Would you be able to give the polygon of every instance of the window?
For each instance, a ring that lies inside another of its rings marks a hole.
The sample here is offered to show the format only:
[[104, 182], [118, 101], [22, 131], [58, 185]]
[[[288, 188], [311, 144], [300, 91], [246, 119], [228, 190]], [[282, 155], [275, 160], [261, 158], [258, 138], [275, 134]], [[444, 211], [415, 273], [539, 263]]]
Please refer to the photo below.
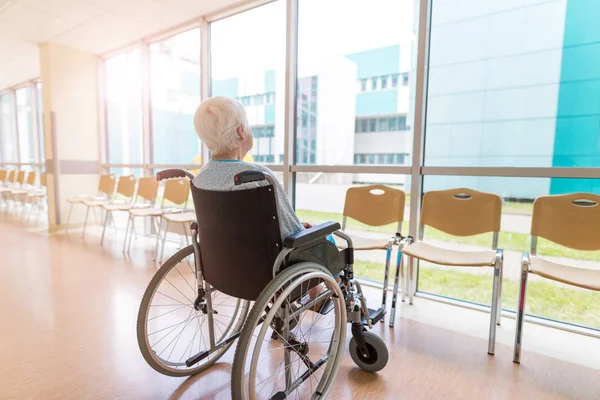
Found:
[[200, 102], [200, 36], [199, 29], [194, 29], [174, 36], [165, 40], [150, 45], [152, 101], [153, 157], [153, 162], [157, 164], [190, 164], [201, 152], [201, 145], [193, 127], [193, 115]]
[[408, 86], [409, 80], [408, 81], [409, 76], [408, 78], [408, 74], [407, 72], [402, 74], [402, 85], [404, 86]]
[[38, 121], [37, 125], [38, 133], [38, 139], [40, 155], [39, 158], [40, 162], [45, 162], [45, 151], [44, 128], [43, 114], [42, 91], [42, 84], [38, 81], [35, 86], [35, 92], [37, 104], [37, 115], [36, 117]]
[[9, 163], [18, 161], [17, 156], [17, 140], [15, 128], [15, 121], [13, 108], [14, 104], [14, 97], [12, 93], [0, 94], [0, 128], [1, 142], [2, 162]]
[[[283, 123], [284, 103], [277, 100], [284, 100], [285, 64], [285, 26], [286, 20], [285, 1], [279, 0], [273, 2], [215, 22], [211, 24], [211, 82], [212, 96], [227, 96], [239, 98], [245, 107], [250, 125], [254, 127], [261, 126], [261, 130], [254, 129], [254, 134], [272, 138], [270, 147], [261, 148], [260, 155], [253, 158], [258, 163], [273, 163], [283, 147], [283, 126], [279, 127], [278, 123]], [[302, 123], [308, 122], [307, 116], [302, 116]], [[303, 94], [310, 95], [310, 89]]]
[[[315, 77], [319, 79], [318, 92], [319, 103], [314, 107], [309, 106], [308, 110], [317, 117], [318, 123], [314, 132], [303, 125], [303, 118], [298, 118], [296, 128], [296, 148], [301, 149], [300, 141], [309, 138], [315, 142], [317, 157], [307, 157], [323, 165], [349, 165], [356, 160], [355, 154], [368, 154], [378, 152], [381, 148], [390, 149], [389, 153], [405, 153], [410, 145], [412, 132], [404, 131], [388, 135], [365, 135], [366, 132], [391, 132], [389, 121], [379, 120], [395, 115], [407, 115], [412, 108], [409, 91], [397, 91], [399, 74], [413, 67], [412, 55], [416, 53], [412, 42], [416, 37], [416, 28], [413, 22], [414, 1], [374, 0], [366, 7], [360, 1], [328, 0], [299, 0], [298, 29], [298, 92], [312, 94], [310, 85], [305, 85], [302, 80]], [[304, 98], [299, 97], [297, 103], [297, 115], [306, 110]], [[332, 20], [337, 21], [335, 30], [330, 29]], [[297, 162], [307, 160], [298, 153]], [[344, 18], [339, 19], [339, 10], [344, 10]], [[381, 161], [387, 163], [385, 159], [377, 158], [374, 163]], [[392, 87], [392, 75], [396, 81]]]
[[381, 79], [381, 89], [385, 89], [387, 88], [388, 76], [382, 76]]
[[139, 49], [134, 50], [105, 60], [106, 82], [106, 107], [108, 151], [108, 162], [115, 164], [138, 164], [143, 162], [142, 113], [141, 66], [141, 54]]
[[19, 161], [22, 163], [31, 163], [38, 162], [39, 155], [38, 140], [34, 131], [34, 118], [32, 110], [33, 97], [34, 93], [32, 85], [15, 90], [17, 118], [17, 124], [19, 139]]
[[400, 164], [404, 163], [404, 159], [407, 154], [355, 154], [354, 161], [355, 164]]
[[398, 76], [397, 74], [393, 74], [391, 80], [391, 84], [392, 88], [397, 88], [398, 86]]

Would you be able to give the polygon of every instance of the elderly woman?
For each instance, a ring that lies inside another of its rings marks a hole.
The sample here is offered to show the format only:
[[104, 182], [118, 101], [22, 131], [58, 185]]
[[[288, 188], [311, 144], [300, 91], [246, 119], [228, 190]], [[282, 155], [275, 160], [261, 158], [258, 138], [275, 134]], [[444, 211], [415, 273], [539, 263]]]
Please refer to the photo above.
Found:
[[[192, 183], [200, 189], [216, 191], [232, 191], [267, 185], [266, 181], [250, 183], [238, 186], [234, 185], [234, 176], [241, 172], [249, 170], [259, 170], [273, 175], [271, 170], [259, 164], [244, 162], [243, 158], [251, 149], [253, 145], [253, 138], [244, 107], [240, 102], [232, 98], [224, 97], [214, 97], [204, 101], [198, 108], [194, 116], [194, 125], [196, 133], [212, 153], [212, 159], [200, 169]], [[295, 213], [281, 184], [275, 180], [281, 217], [280, 223], [282, 239], [303, 229], [312, 227], [307, 223], [301, 223]], [[310, 297], [314, 298], [316, 290], [311, 290]], [[333, 239], [330, 235], [328, 239], [335, 244]]]

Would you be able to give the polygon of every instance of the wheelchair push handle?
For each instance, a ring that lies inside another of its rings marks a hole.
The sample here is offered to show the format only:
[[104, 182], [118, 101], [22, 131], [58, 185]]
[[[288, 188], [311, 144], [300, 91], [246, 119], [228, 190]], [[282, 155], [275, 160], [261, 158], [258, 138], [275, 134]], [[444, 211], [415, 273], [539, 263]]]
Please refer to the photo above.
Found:
[[250, 170], [244, 171], [239, 173], [234, 176], [234, 183], [236, 186], [247, 183], [266, 180], [267, 178], [264, 172], [256, 170]]
[[191, 180], [194, 179], [194, 175], [188, 171], [181, 169], [167, 169], [157, 173], [156, 176], [157, 180], [160, 181], [167, 179], [171, 179], [187, 177]]

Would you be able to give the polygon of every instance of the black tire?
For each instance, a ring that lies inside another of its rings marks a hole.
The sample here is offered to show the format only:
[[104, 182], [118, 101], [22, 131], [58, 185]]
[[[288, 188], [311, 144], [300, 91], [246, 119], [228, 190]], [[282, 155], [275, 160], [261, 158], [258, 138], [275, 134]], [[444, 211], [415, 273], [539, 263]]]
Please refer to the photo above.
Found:
[[[165, 375], [179, 377], [192, 375], [200, 372], [213, 365], [218, 359], [223, 356], [233, 343], [233, 341], [194, 366], [189, 368], [175, 368], [160, 361], [162, 360], [152, 350], [148, 341], [147, 326], [147, 320], [151, 303], [154, 296], [155, 292], [167, 274], [174, 268], [194, 253], [193, 245], [188, 245], [169, 258], [159, 269], [153, 277], [148, 286], [143, 296], [137, 318], [137, 337], [140, 350], [147, 363], [155, 370]], [[237, 306], [234, 312], [237, 319], [233, 324], [230, 330], [229, 335], [239, 332], [242, 327], [249, 309], [249, 302], [242, 300], [237, 300]]]
[[[233, 400], [246, 400], [245, 387], [245, 380], [246, 360], [256, 328], [265, 316], [265, 309], [271, 298], [285, 285], [292, 285], [295, 280], [308, 273], [318, 272], [334, 279], [329, 271], [324, 267], [314, 263], [304, 262], [289, 267], [278, 274], [261, 293], [252, 308], [244, 326], [236, 348], [232, 370], [231, 383], [231, 396]], [[337, 373], [343, 352], [346, 333], [346, 316], [345, 305], [341, 291], [338, 286], [339, 293], [336, 298], [340, 305], [341, 310], [340, 321], [340, 329], [335, 333], [338, 339], [338, 346], [332, 350], [331, 367], [330, 371], [327, 375], [325, 387], [322, 393], [324, 398], [326, 398]], [[263, 324], [268, 323], [266, 320]]]
[[370, 354], [368, 358], [366, 358], [361, 354], [359, 354], [357, 342], [354, 337], [350, 340], [349, 349], [351, 356], [356, 365], [364, 371], [373, 373], [379, 371], [385, 367], [388, 361], [389, 353], [385, 342], [377, 335], [371, 332], [364, 331], [363, 334], [364, 339]]

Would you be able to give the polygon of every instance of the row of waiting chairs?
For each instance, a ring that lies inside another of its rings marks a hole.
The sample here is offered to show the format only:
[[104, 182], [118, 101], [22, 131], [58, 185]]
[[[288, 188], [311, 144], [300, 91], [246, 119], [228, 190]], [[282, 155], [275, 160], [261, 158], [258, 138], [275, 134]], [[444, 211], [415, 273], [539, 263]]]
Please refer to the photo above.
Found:
[[0, 197], [1, 203], [6, 213], [13, 211], [23, 217], [38, 216], [43, 209], [46, 201], [46, 172], [40, 174], [36, 171], [28, 171], [14, 169], [10, 170], [0, 169]]
[[[471, 267], [493, 267], [494, 273], [488, 347], [488, 354], [494, 354], [495, 347], [496, 325], [500, 325], [503, 266], [503, 251], [497, 247], [501, 227], [502, 201], [500, 196], [468, 189], [456, 189], [426, 192], [423, 197], [418, 238], [403, 237], [400, 233], [404, 218], [405, 194], [400, 190], [378, 185], [349, 188], [346, 196], [343, 225], [348, 217], [370, 226], [381, 226], [397, 222], [397, 233], [387, 240], [353, 237], [356, 250], [386, 249], [387, 255], [385, 269], [382, 305], [385, 307], [392, 246], [397, 245], [398, 254], [389, 326], [393, 327], [399, 286], [402, 287], [402, 302], [408, 296], [411, 305], [416, 287], [416, 273], [415, 262], [421, 260], [444, 266]], [[536, 252], [538, 236], [566, 247], [581, 251], [600, 250], [600, 235], [597, 230], [600, 225], [600, 196], [586, 193], [564, 195], [539, 197], [534, 201], [531, 228], [531, 248], [529, 253], [524, 254], [521, 265], [521, 281], [517, 309], [517, 323], [513, 361], [520, 363], [525, 300], [528, 274], [535, 274], [542, 277], [589, 290], [600, 291], [600, 270], [587, 268], [577, 268], [560, 264], [538, 257]], [[480, 251], [461, 251], [445, 249], [423, 242], [426, 226], [433, 228], [454, 236], [470, 236], [493, 232], [491, 249]], [[404, 279], [404, 255], [407, 259], [408, 279]]]
[[167, 233], [171, 224], [180, 224], [187, 241], [189, 224], [195, 220], [195, 212], [187, 208], [189, 197], [189, 183], [186, 178], [170, 180], [165, 182], [163, 195], [160, 206], [156, 206], [159, 184], [155, 177], [143, 177], [139, 179], [132, 175], [119, 177], [118, 182], [114, 174], [101, 175], [96, 196], [81, 195], [67, 199], [70, 205], [66, 226], [66, 233], [68, 230], [73, 206], [79, 204], [86, 207], [86, 213], [82, 235], [84, 239], [90, 210], [100, 208], [104, 214], [104, 219], [101, 243], [103, 245], [107, 224], [115, 223], [113, 213], [118, 212], [128, 212], [128, 219], [123, 248], [123, 252], [130, 250], [132, 237], [135, 233], [135, 222], [137, 218], [150, 218], [157, 233], [155, 252], [155, 258], [162, 260]]

